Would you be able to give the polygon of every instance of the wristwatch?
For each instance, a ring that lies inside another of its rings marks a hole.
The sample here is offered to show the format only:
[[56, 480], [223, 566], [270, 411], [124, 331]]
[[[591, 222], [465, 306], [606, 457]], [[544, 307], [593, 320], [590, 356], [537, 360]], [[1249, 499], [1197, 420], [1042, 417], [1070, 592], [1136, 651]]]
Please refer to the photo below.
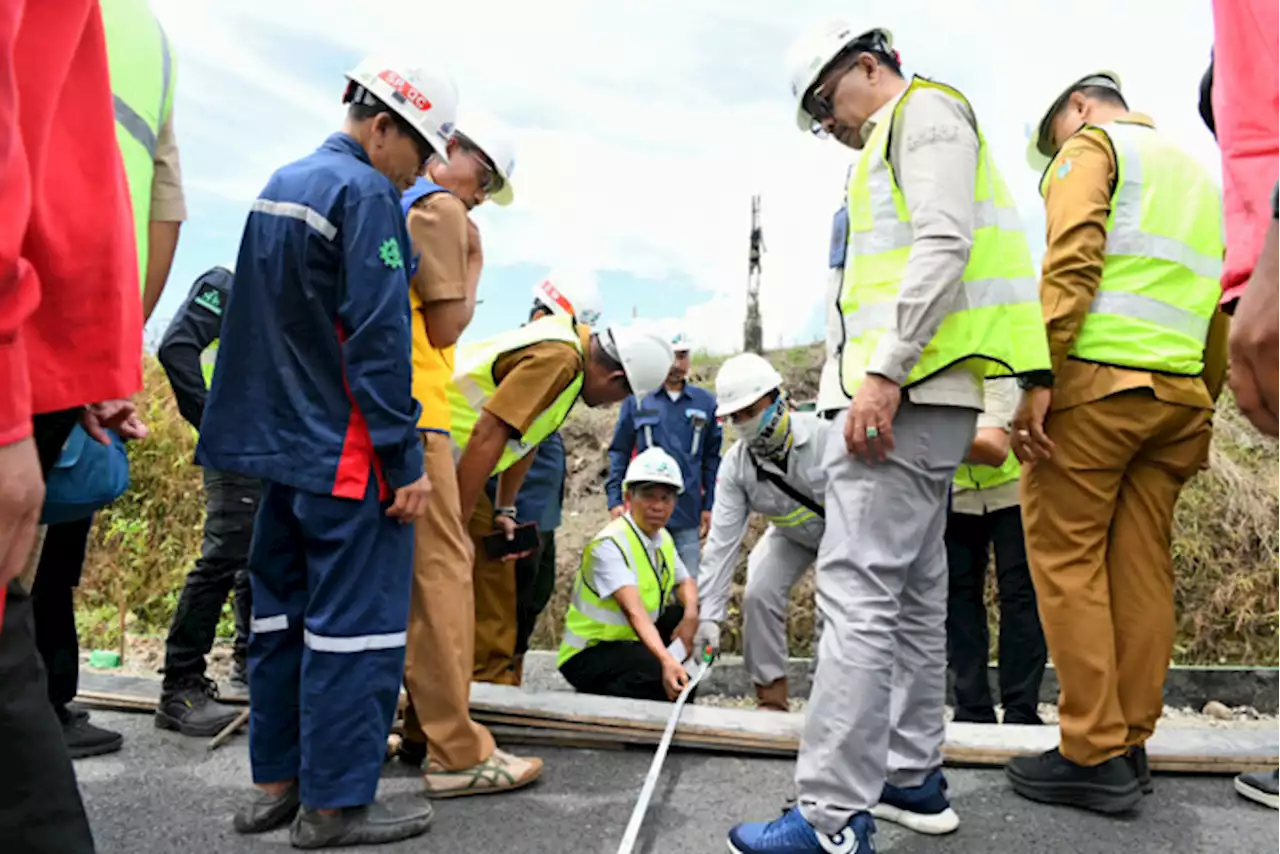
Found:
[[512, 519], [516, 519], [517, 513], [516, 508], [512, 506], [507, 507], [494, 507], [494, 517], [506, 517]]
[[1025, 373], [1018, 376], [1018, 386], [1024, 390], [1040, 387], [1045, 388], [1052, 388], [1053, 384], [1053, 373], [1049, 370], [1038, 370]]

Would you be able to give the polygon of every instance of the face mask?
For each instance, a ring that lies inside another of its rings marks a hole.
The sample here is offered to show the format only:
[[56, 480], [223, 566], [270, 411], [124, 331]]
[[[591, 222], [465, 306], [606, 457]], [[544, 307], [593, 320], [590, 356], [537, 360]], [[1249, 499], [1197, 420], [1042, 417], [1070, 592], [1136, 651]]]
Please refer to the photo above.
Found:
[[755, 418], [748, 422], [738, 426], [739, 433], [746, 439], [749, 449], [758, 456], [769, 457], [781, 457], [790, 449], [792, 438], [789, 409], [782, 395]]

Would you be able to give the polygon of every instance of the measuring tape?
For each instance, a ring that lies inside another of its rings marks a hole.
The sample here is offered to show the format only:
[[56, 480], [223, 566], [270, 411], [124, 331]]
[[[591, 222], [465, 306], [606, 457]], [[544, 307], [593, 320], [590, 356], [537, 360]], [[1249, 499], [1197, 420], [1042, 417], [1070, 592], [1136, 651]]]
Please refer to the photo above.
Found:
[[713, 655], [711, 647], [706, 646], [699, 668], [677, 698], [656, 753], [644, 782], [639, 799], [634, 808], [617, 854], [630, 854], [633, 850], [645, 814], [682, 711], [690, 693], [695, 689], [712, 665]]

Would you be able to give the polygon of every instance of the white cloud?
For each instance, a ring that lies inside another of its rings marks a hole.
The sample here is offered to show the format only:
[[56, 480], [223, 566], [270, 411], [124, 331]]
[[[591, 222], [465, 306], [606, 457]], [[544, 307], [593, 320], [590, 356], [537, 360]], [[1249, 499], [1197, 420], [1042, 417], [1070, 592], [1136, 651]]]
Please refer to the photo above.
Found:
[[[179, 135], [219, 134], [224, 161], [210, 173], [185, 175], [190, 187], [230, 198], [250, 199], [273, 168], [310, 149], [341, 120], [338, 55], [383, 51], [429, 59], [457, 76], [463, 103], [495, 113], [520, 133], [515, 207], [478, 210], [489, 263], [555, 264], [561, 259], [650, 278], [691, 280], [702, 293], [686, 319], [700, 343], [719, 350], [738, 347], [744, 308], [750, 195], [761, 193], [766, 246], [762, 300], [766, 341], [795, 340], [823, 294], [829, 226], [851, 152], [796, 132], [786, 88], [785, 54], [793, 36], [819, 18], [858, 12], [847, 3], [780, 4], [769, 0], [654, 0], [641, 4], [606, 4], [575, 0], [439, 4], [392, 0], [377, 3], [289, 0], [152, 0], [179, 53]], [[1096, 66], [1118, 70], [1134, 108], [1146, 111], [1218, 173], [1216, 147], [1196, 114], [1196, 84], [1207, 60], [1212, 31], [1208, 4], [1185, 0], [1116, 3], [1086, 0], [1071, 4], [1010, 0], [947, 5], [921, 0], [900, 0], [884, 18], [853, 22], [891, 27], [908, 70], [953, 83], [971, 98], [990, 144], [1028, 222], [1040, 223], [1034, 177], [1022, 162], [1023, 130], [1055, 88]], [[1159, 8], [1160, 38], [1137, 39]]]

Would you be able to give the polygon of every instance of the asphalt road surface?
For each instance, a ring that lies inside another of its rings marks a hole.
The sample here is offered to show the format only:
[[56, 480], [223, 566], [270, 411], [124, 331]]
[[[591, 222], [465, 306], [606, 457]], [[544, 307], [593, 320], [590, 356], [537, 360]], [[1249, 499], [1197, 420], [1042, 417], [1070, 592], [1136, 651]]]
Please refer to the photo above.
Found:
[[[1083, 854], [1274, 854], [1280, 846], [1277, 813], [1236, 796], [1228, 778], [1156, 776], [1156, 789], [1134, 818], [1115, 819], [1027, 802], [1010, 792], [1000, 770], [949, 769], [950, 794], [962, 821], [959, 831], [947, 837], [923, 837], [882, 822], [875, 840], [881, 854], [961, 854], [999, 852]], [[291, 851], [285, 831], [244, 838], [233, 832], [230, 817], [249, 788], [247, 738], [242, 733], [213, 753], [206, 752], [206, 742], [155, 729], [150, 715], [94, 712], [95, 723], [124, 732], [125, 748], [117, 754], [77, 761], [76, 768], [100, 854], [168, 854], [173, 851], [266, 853]], [[426, 836], [397, 845], [347, 851], [525, 854], [611, 854], [616, 851], [652, 756], [648, 751], [543, 750], [533, 751], [547, 760], [543, 780], [524, 792], [435, 802], [435, 821]], [[635, 851], [653, 854], [725, 853], [727, 829], [737, 821], [775, 818], [791, 789], [792, 762], [673, 752], [668, 758]], [[409, 768], [389, 762], [380, 789], [386, 799], [419, 798], [420, 781]]]

